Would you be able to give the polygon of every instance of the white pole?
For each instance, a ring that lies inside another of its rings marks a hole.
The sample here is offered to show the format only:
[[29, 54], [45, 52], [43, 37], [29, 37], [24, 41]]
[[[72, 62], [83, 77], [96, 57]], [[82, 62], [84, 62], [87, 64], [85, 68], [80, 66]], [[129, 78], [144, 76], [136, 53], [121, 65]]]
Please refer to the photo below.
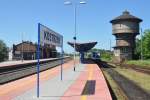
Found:
[[21, 59], [23, 63], [23, 32], [22, 34], [22, 44], [21, 49], [22, 47], [21, 54]]
[[141, 60], [143, 60], [143, 32], [141, 27]]
[[110, 40], [110, 52], [111, 50], [111, 38]]

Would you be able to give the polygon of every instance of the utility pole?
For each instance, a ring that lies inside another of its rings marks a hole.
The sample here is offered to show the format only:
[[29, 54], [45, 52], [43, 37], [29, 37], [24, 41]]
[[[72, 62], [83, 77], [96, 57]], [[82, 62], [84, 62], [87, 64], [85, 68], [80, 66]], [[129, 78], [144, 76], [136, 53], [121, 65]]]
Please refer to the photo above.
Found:
[[143, 32], [141, 27], [141, 60], [143, 60]]
[[22, 40], [21, 51], [21, 59], [23, 63], [23, 32], [22, 35]]
[[110, 52], [111, 50], [112, 45], [111, 47], [112, 44], [111, 43], [111, 38], [110, 41]]

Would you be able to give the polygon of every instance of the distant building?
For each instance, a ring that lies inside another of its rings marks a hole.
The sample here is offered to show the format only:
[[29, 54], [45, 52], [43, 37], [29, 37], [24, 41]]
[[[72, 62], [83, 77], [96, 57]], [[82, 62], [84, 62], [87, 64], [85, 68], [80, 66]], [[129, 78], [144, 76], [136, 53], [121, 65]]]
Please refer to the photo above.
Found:
[[[13, 45], [13, 59], [19, 60], [22, 59], [22, 56], [24, 60], [32, 60], [36, 59], [36, 56], [37, 44], [32, 44], [34, 43], [27, 41], [22, 42], [24, 43], [20, 43], [16, 45]], [[52, 46], [48, 45], [44, 45], [46, 46], [41, 46], [40, 49], [40, 59], [51, 58], [55, 58], [57, 54], [56, 47], [51, 45]]]
[[114, 61], [120, 62], [126, 60], [130, 60], [134, 58], [135, 42], [136, 35], [140, 34], [139, 33], [139, 23], [143, 21], [141, 19], [134, 16], [129, 13], [128, 11], [124, 11], [123, 14], [110, 21], [112, 24], [112, 30], [113, 34], [116, 38], [116, 46], [114, 48]]

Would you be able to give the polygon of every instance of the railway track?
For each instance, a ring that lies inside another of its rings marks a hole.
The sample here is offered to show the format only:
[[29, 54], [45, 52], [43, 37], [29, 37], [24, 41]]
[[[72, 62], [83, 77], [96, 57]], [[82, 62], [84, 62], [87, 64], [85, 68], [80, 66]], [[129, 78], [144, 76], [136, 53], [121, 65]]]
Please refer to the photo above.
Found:
[[120, 67], [127, 68], [134, 70], [138, 72], [139, 72], [150, 75], [150, 68], [149, 68], [145, 66], [142, 67], [142, 66], [132, 64], [128, 64], [122, 63], [124, 64], [117, 64], [112, 62], [108, 62], [108, 64], [115, 66], [118, 66], [119, 65]]
[[[19, 66], [21, 67], [14, 68], [2, 69], [4, 70], [0, 69], [0, 85], [16, 80], [21, 78], [26, 77], [33, 74], [36, 74], [36, 63], [34, 64], [25, 65], [27, 64], [23, 65]], [[40, 64], [40, 71], [44, 71], [54, 67], [61, 64], [61, 59], [56, 59], [51, 61], [45, 62]], [[64, 63], [70, 60], [72, 58], [64, 58]]]
[[[132, 81], [120, 74], [116, 71], [114, 69], [115, 67], [103, 62], [99, 63], [97, 62], [99, 66], [100, 66], [102, 70], [107, 72], [117, 84], [118, 86], [119, 84], [119, 86], [124, 93], [128, 100], [149, 100], [150, 94], [148, 92], [144, 90]], [[114, 100], [116, 100], [115, 98]]]
[[141, 68], [140, 66], [127, 64], [122, 64], [119, 66], [132, 69], [136, 71], [150, 75], [150, 68]]

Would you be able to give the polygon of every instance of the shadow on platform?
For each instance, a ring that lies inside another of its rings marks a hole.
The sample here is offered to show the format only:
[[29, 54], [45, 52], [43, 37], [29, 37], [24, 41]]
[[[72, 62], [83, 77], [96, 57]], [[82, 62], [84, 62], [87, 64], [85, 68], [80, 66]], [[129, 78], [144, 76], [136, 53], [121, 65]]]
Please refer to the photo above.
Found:
[[82, 92], [82, 95], [94, 95], [95, 94], [95, 90], [96, 80], [88, 80], [86, 83], [84, 88]]

